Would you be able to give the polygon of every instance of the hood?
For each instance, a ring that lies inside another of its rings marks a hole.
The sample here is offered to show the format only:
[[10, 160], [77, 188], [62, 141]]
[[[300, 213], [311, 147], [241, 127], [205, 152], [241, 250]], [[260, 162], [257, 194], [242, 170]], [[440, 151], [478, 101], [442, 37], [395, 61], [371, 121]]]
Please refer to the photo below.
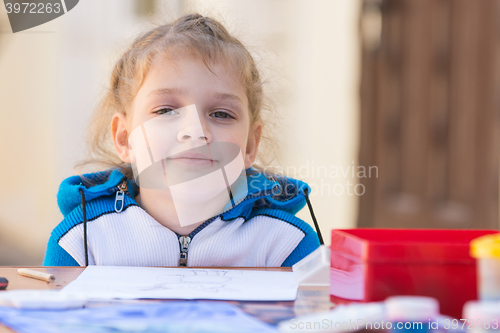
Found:
[[261, 209], [266, 208], [273, 209], [277, 209], [294, 215], [303, 208], [306, 203], [304, 193], [305, 189], [310, 193], [310, 188], [308, 184], [299, 180], [275, 174], [272, 175], [260, 172], [252, 167], [247, 170], [248, 194], [242, 202], [223, 214], [223, 219], [232, 219], [241, 216], [249, 216], [244, 212], [253, 209]]
[[[58, 205], [62, 214], [65, 216], [82, 203], [80, 189], [82, 189], [85, 195], [85, 200], [89, 201], [99, 197], [114, 194], [118, 189], [118, 185], [123, 182], [124, 176], [119, 170], [108, 170], [103, 172], [84, 174], [81, 176], [76, 175], [65, 179], [61, 184], [58, 191], [57, 198]], [[82, 178], [87, 179], [96, 185], [88, 187], [84, 184]], [[133, 188], [129, 185], [129, 189]]]
[[[260, 172], [252, 167], [247, 170], [248, 195], [244, 198], [234, 208], [223, 213], [222, 217], [224, 220], [233, 219], [239, 216], [245, 215], [254, 208], [269, 208], [282, 210], [294, 215], [305, 206], [304, 189], [310, 193], [310, 187], [305, 183], [299, 180], [278, 175], [270, 175]], [[65, 216], [82, 203], [81, 199], [80, 188], [84, 193], [86, 202], [99, 197], [113, 195], [118, 189], [118, 185], [123, 182], [124, 176], [120, 171], [115, 169], [96, 173], [84, 174], [83, 177], [98, 185], [88, 187], [84, 185], [81, 176], [73, 176], [66, 179], [60, 185], [57, 197], [58, 203], [61, 213]], [[135, 182], [132, 180], [126, 180], [131, 198], [135, 198]]]

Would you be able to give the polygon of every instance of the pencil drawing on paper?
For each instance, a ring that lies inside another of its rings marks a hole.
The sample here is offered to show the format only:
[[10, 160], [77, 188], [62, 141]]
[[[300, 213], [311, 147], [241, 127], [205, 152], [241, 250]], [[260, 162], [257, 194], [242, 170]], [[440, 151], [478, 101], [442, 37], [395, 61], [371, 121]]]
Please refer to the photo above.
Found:
[[89, 299], [103, 299], [116, 298], [135, 299], [139, 298], [162, 299], [198, 299], [243, 300], [291, 300], [295, 299], [298, 287], [291, 272], [214, 269], [141, 267], [109, 266], [88, 266], [80, 276], [62, 290], [69, 292], [84, 292]]
[[243, 285], [250, 280], [247, 278], [241, 277], [242, 273], [241, 271], [233, 271], [234, 274], [228, 274], [228, 270], [219, 270], [183, 269], [182, 272], [176, 271], [166, 271], [161, 274], [158, 274], [156, 279], [158, 282], [153, 285], [137, 289], [141, 291], [168, 290], [181, 290], [185, 289], [190, 290], [195, 290], [212, 293], [217, 293], [223, 289], [235, 293], [241, 293], [242, 289], [234, 288], [235, 284], [239, 284]]

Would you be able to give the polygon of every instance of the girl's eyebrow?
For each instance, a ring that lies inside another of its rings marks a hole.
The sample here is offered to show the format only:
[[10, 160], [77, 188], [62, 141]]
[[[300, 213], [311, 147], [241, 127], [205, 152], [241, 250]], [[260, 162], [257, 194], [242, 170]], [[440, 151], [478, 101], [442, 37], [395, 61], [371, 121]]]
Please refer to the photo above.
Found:
[[[146, 96], [149, 97], [153, 95], [161, 95], [165, 94], [170, 95], [181, 95], [185, 93], [185, 91], [179, 88], [175, 87], [171, 88], [164, 88], [153, 90]], [[212, 94], [211, 93], [211, 97], [222, 101], [232, 101], [237, 103], [243, 106], [243, 102], [237, 95], [229, 93], [220, 93], [216, 92]]]
[[212, 96], [212, 98], [218, 99], [224, 101], [232, 101], [236, 102], [241, 105], [243, 105], [243, 103], [242, 101], [237, 95], [229, 93], [213, 93]]
[[149, 97], [152, 95], [157, 95], [168, 94], [172, 95], [175, 94], [179, 95], [184, 94], [184, 91], [179, 88], [173, 87], [175, 88], [164, 88], [153, 90], [146, 96]]

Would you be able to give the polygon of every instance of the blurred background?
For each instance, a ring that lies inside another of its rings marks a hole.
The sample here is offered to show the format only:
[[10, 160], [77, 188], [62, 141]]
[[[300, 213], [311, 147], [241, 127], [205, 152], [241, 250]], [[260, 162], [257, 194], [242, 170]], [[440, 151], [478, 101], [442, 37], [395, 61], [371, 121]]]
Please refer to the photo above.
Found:
[[[84, 136], [92, 110], [107, 85], [112, 66], [134, 37], [154, 25], [171, 21], [186, 13], [195, 12], [218, 19], [249, 48], [260, 65], [268, 83], [266, 90], [277, 109], [270, 115], [278, 156], [275, 166], [289, 176], [307, 181], [312, 187], [311, 199], [326, 242], [330, 242], [330, 229], [365, 227], [498, 229], [500, 62], [500, 4], [499, 0], [211, 0], [84, 0], [61, 18], [12, 35], [5, 8], [0, 6], [0, 259], [0, 265], [40, 265], [51, 230], [63, 219], [55, 200], [61, 180], [74, 174], [73, 166], [85, 156]], [[297, 215], [308, 222], [312, 221], [306, 208]]]

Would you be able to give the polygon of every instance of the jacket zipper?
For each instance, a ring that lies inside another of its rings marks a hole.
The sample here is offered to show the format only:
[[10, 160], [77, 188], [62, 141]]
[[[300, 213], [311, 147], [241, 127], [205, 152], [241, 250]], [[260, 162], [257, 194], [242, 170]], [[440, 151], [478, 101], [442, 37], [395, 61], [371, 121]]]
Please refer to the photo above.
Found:
[[[195, 235], [213, 221], [223, 214], [219, 214], [206, 221], [198, 227], [187, 236], [180, 235], [176, 233], [179, 241], [180, 247], [179, 266], [186, 267], [187, 265], [189, 247], [191, 242]], [[263, 194], [250, 196], [241, 201], [239, 204], [241, 204], [245, 201], [257, 197], [264, 197], [268, 194]], [[231, 208], [229, 211], [234, 208]]]
[[181, 250], [179, 260], [179, 266], [187, 267], [187, 260], [190, 242], [191, 242], [191, 237], [187, 236], [180, 236], [179, 238], [180, 248]]
[[[128, 193], [128, 187], [126, 181], [124, 180], [121, 184], [116, 187], [118, 187], [118, 191], [116, 192], [115, 203], [114, 207], [116, 212], [119, 213], [123, 210], [125, 203], [124, 204], [125, 198], [125, 193]], [[120, 204], [119, 206], [118, 208], [118, 204]]]
[[187, 266], [188, 253], [190, 244], [194, 236], [210, 223], [220, 216], [221, 215], [217, 215], [206, 221], [195, 229], [190, 234], [186, 236], [180, 235], [176, 233], [177, 236], [179, 241], [180, 247], [179, 267], [180, 266]]

